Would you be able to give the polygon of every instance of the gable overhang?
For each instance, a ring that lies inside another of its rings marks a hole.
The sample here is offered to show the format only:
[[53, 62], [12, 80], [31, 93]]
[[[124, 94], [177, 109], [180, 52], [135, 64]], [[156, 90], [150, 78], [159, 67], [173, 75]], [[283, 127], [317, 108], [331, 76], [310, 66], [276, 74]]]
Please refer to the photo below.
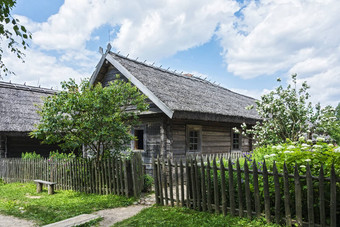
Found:
[[121, 73], [135, 86], [145, 95], [162, 111], [171, 119], [173, 117], [174, 111], [172, 110], [163, 102], [151, 91], [141, 82], [134, 76], [122, 65], [116, 60], [107, 52], [106, 53], [102, 55], [102, 57], [90, 79], [90, 84], [94, 84], [99, 73], [101, 68], [102, 68], [105, 61], [106, 60], [111, 64]]
[[240, 116], [231, 116], [219, 114], [211, 113], [194, 112], [188, 111], [176, 111], [173, 116], [173, 119], [195, 120], [206, 121], [220, 122], [235, 123], [244, 123], [252, 125], [256, 124], [257, 121], [261, 121], [261, 119], [253, 118], [248, 118]]

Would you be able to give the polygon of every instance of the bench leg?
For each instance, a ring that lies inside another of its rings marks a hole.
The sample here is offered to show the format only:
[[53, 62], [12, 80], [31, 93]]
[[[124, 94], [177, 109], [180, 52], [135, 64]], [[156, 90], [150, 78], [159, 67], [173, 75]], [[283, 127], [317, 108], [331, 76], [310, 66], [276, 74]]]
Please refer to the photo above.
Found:
[[54, 194], [54, 185], [48, 185], [48, 194], [50, 195]]
[[36, 183], [37, 185], [37, 193], [41, 193], [42, 191], [42, 183]]

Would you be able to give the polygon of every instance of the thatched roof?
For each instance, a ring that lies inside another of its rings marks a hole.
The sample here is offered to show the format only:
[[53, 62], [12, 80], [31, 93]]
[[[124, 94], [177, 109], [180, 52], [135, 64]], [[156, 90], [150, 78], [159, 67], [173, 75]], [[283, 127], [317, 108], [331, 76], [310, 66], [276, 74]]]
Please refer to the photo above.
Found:
[[[244, 107], [255, 104], [255, 99], [244, 95], [239, 94], [217, 85], [197, 77], [179, 74], [133, 60], [112, 52], [106, 52], [103, 56], [96, 70], [91, 79], [92, 84], [98, 82], [103, 75], [102, 68], [106, 68], [105, 59], [109, 62], [133, 83], [155, 103], [161, 109], [171, 118], [185, 118], [186, 115], [191, 114], [191, 118], [196, 115], [204, 116], [204, 118], [209, 119], [205, 116], [212, 115], [216, 115], [220, 121], [224, 116], [229, 121], [232, 118], [239, 119], [236, 121], [253, 120], [260, 119], [256, 110], [246, 110]], [[153, 100], [151, 96], [156, 96]]]
[[56, 92], [50, 89], [47, 89], [36, 87], [22, 85], [4, 82], [0, 82], [0, 132], [28, 132], [34, 130], [34, 124], [38, 123], [40, 118], [36, 111], [37, 109], [35, 103], [39, 105], [43, 103], [42, 98], [50, 95]]

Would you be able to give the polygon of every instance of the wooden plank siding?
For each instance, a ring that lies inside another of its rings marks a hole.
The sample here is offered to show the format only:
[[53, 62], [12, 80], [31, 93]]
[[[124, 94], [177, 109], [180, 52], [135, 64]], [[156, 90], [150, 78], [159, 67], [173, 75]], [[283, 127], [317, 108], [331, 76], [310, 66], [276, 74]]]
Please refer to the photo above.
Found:
[[[202, 151], [203, 152], [199, 154], [206, 154], [227, 153], [232, 151], [232, 128], [241, 126], [238, 124], [224, 123], [220, 122], [202, 121], [185, 120], [177, 119], [172, 119], [171, 122], [171, 133], [170, 137], [171, 145], [171, 152], [175, 159], [185, 155], [191, 153], [186, 151], [186, 127], [189, 125], [196, 125], [201, 126], [202, 130], [202, 142], [201, 140]], [[242, 137], [241, 140], [242, 147], [241, 147], [240, 151], [245, 152], [249, 152], [251, 147], [247, 138]]]

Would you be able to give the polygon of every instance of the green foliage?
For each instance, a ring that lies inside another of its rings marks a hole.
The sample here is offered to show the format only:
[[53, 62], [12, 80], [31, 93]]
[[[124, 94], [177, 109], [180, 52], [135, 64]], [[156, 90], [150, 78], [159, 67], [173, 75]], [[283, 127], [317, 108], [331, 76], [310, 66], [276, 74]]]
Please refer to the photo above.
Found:
[[145, 102], [146, 97], [140, 93], [136, 87], [127, 82], [117, 79], [110, 83], [108, 87], [103, 87], [99, 82], [96, 86], [91, 86], [88, 80], [83, 80], [79, 86], [73, 79], [67, 82], [62, 82], [62, 86], [63, 90], [55, 95], [47, 97], [39, 113], [41, 117], [40, 123], [37, 125], [37, 129], [30, 133], [31, 136], [43, 140], [44, 143], [58, 143], [64, 149], [74, 149], [83, 145], [91, 151], [98, 160], [106, 156], [116, 155], [126, 148], [133, 137], [130, 133], [132, 126], [138, 124], [138, 113], [147, 110], [148, 106]]
[[[12, 17], [11, 12], [16, 3], [16, 0], [2, 0], [0, 3], [0, 37], [1, 41], [5, 41], [6, 44], [9, 51], [15, 54], [19, 59], [23, 60], [24, 54], [20, 49], [20, 45], [25, 50], [29, 45], [28, 40], [32, 38], [31, 34], [24, 26], [20, 24], [18, 19]], [[3, 54], [4, 50], [0, 46], [0, 67], [2, 71], [5, 75], [10, 74], [15, 74], [8, 69], [3, 61]], [[0, 77], [1, 79], [1, 74]]]
[[337, 144], [340, 144], [340, 102], [334, 110], [331, 106], [330, 108], [332, 112], [332, 117], [335, 117], [336, 119], [336, 121], [329, 126], [329, 135], [335, 140]]
[[62, 220], [82, 214], [91, 213], [98, 210], [132, 205], [134, 199], [121, 196], [111, 195], [104, 195], [88, 194], [65, 190], [56, 191], [56, 193], [52, 196], [48, 194], [47, 189], [44, 189], [42, 193], [36, 193], [36, 184], [9, 183], [11, 184], [0, 185], [0, 213], [36, 221], [37, 224], [44, 225]]
[[27, 159], [35, 160], [40, 159], [42, 158], [40, 154], [36, 154], [35, 151], [33, 152], [28, 152], [22, 153], [21, 158], [24, 159], [29, 160]]
[[[279, 144], [275, 146], [271, 145], [256, 148], [253, 152], [246, 156], [249, 166], [252, 167], [253, 160], [256, 160], [256, 164], [259, 170], [262, 171], [264, 162], [265, 161], [268, 171], [273, 172], [273, 166], [275, 161], [278, 173], [283, 173], [284, 163], [286, 163], [287, 169], [289, 174], [294, 174], [294, 170], [295, 164], [298, 168], [299, 175], [306, 175], [307, 166], [309, 165], [313, 176], [318, 177], [320, 172], [321, 166], [323, 166], [324, 174], [328, 178], [330, 175], [332, 165], [334, 165], [336, 175], [339, 176], [340, 172], [340, 147], [336, 147], [332, 144], [327, 144], [322, 136], [318, 138], [315, 145], [311, 139], [306, 141], [302, 136], [297, 143], [289, 140], [285, 143]], [[302, 177], [301, 181], [302, 201], [302, 212], [304, 217], [307, 218], [307, 186], [306, 179]], [[314, 203], [314, 207], [319, 210], [319, 204], [318, 200], [319, 196], [319, 181], [313, 181]], [[326, 181], [323, 185], [325, 189], [325, 203], [330, 204], [330, 183]], [[274, 176], [269, 176], [269, 191], [272, 198], [275, 196]], [[295, 198], [295, 188], [293, 179], [290, 179], [289, 190], [290, 198]], [[259, 186], [260, 194], [263, 194], [263, 176], [259, 175]], [[320, 217], [316, 214], [315, 219], [317, 223]], [[280, 185], [283, 186], [283, 179], [280, 177]], [[326, 209], [326, 214], [329, 214], [329, 205]], [[284, 213], [284, 208], [282, 205], [281, 209], [281, 213]], [[340, 203], [340, 198], [337, 198], [337, 203]], [[326, 219], [326, 223], [329, 224], [329, 219]], [[294, 212], [295, 207], [292, 207], [292, 212]], [[339, 185], [337, 182], [337, 188]]]
[[[336, 119], [334, 116], [335, 112], [331, 107], [321, 108], [319, 104], [314, 109], [311, 102], [307, 102], [310, 96], [308, 92], [309, 87], [306, 82], [302, 83], [301, 88], [297, 88], [296, 74], [292, 76], [292, 84], [287, 85], [287, 88], [283, 88], [281, 85], [268, 94], [261, 96], [261, 99], [256, 101], [256, 108], [263, 121], [257, 123], [249, 130], [246, 124], [242, 124], [242, 135], [251, 135], [256, 142], [255, 145], [261, 146], [286, 142], [286, 137], [292, 141], [297, 141], [299, 137], [303, 135], [310, 138], [315, 133], [323, 135], [329, 135], [332, 127]], [[282, 82], [279, 78], [277, 82]], [[253, 105], [247, 108], [253, 108]], [[237, 132], [239, 129], [233, 129]]]
[[336, 114], [337, 121], [340, 121], [340, 103], [339, 103], [336, 108], [335, 112]]
[[137, 215], [118, 223], [114, 225], [115, 227], [132, 226], [182, 226], [186, 227], [193, 226], [193, 227], [200, 226], [205, 226], [209, 227], [216, 226], [279, 226], [272, 224], [266, 224], [265, 219], [255, 219], [251, 220], [243, 218], [219, 215], [203, 212], [196, 211], [191, 209], [183, 208], [162, 207], [158, 206], [154, 206], [143, 210]]
[[69, 153], [59, 153], [59, 151], [57, 150], [55, 151], [51, 151], [49, 155], [49, 160], [67, 160], [76, 158], [76, 156], [73, 152]]
[[299, 142], [292, 142], [289, 140], [285, 143], [280, 144], [276, 146], [267, 145], [267, 146], [256, 148], [253, 152], [251, 158], [259, 162], [260, 169], [264, 160], [266, 161], [267, 166], [269, 170], [272, 170], [273, 162], [275, 161], [279, 172], [282, 172], [284, 163], [286, 163], [289, 172], [293, 174], [295, 163], [299, 168], [300, 174], [306, 174], [306, 169], [307, 163], [309, 163], [313, 176], [318, 176], [322, 164], [323, 166], [325, 175], [328, 176], [330, 175], [331, 167], [334, 163], [336, 174], [340, 175], [340, 147], [336, 147], [332, 144], [328, 144], [324, 142], [324, 140], [321, 136], [313, 146], [312, 140], [305, 141], [305, 138], [300, 138]]
[[153, 183], [154, 183], [154, 181], [153, 177], [147, 174], [146, 174], [142, 177], [144, 177], [144, 181], [143, 190], [141, 191], [146, 192], [151, 192]]

